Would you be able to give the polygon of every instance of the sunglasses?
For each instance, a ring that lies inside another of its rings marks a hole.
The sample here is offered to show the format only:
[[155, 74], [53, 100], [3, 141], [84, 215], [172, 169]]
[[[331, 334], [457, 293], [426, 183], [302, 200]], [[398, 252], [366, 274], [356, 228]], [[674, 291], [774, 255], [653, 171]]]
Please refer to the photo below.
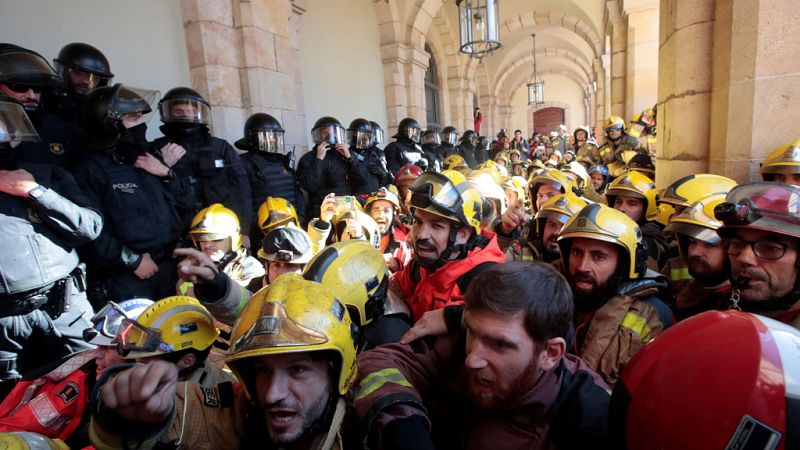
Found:
[[2, 84], [12, 91], [20, 94], [24, 94], [30, 90], [37, 94], [41, 93], [45, 87], [36, 85], [31, 85], [20, 83], [7, 82]]

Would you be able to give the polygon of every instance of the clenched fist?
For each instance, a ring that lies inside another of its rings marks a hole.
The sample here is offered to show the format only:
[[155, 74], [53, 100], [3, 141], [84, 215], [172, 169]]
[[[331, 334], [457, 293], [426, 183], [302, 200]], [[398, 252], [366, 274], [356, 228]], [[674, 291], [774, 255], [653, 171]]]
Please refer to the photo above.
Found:
[[100, 397], [104, 408], [116, 411], [122, 418], [135, 421], [149, 423], [159, 423], [165, 421], [173, 410], [178, 376], [177, 367], [172, 363], [164, 361], [152, 361], [146, 364], [139, 364], [118, 374], [102, 386]]

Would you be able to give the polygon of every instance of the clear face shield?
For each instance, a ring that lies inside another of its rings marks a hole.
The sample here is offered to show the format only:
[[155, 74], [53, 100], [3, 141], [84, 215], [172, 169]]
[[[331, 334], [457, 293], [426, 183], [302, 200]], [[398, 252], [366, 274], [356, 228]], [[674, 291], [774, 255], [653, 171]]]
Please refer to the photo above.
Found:
[[352, 131], [348, 130], [346, 134], [347, 134], [347, 139], [350, 145], [351, 145], [358, 149], [364, 149], [368, 148], [372, 146], [372, 132], [360, 130], [356, 131]]
[[372, 133], [372, 139], [373, 145], [380, 145], [384, 143], [385, 142], [384, 137], [384, 133], [383, 129], [379, 128], [373, 128]]
[[9, 144], [14, 148], [22, 142], [39, 142], [39, 136], [22, 106], [15, 102], [4, 100], [0, 100], [0, 144]]
[[441, 139], [439, 133], [433, 132], [434, 133], [429, 133], [425, 134], [422, 138], [422, 144], [425, 145], [435, 145], [437, 146], [441, 144]]
[[124, 115], [136, 113], [142, 113], [145, 122], [149, 122], [153, 115], [150, 113], [155, 110], [161, 95], [160, 91], [126, 85], [116, 85], [119, 86], [111, 102], [109, 114], [116, 119], [121, 119]]
[[[457, 132], [453, 131], [446, 133], [442, 136], [444, 142], [445, 142], [451, 145], [456, 145], [458, 141], [458, 136]], [[473, 144], [474, 146], [474, 141]]]
[[253, 137], [257, 149], [265, 152], [283, 154], [284, 156], [287, 152], [284, 143], [284, 132], [281, 132], [269, 130], [260, 130], [254, 132]]
[[67, 67], [57, 62], [55, 62], [56, 68], [63, 81], [71, 91], [81, 96], [85, 96], [93, 90], [98, 87], [108, 86], [112, 78]]
[[197, 100], [177, 98], [163, 101], [159, 104], [161, 120], [166, 123], [174, 122], [185, 123], [192, 123], [205, 125], [209, 125], [211, 115], [209, 107], [204, 103]]
[[445, 176], [437, 173], [425, 172], [417, 178], [410, 187], [411, 195], [410, 203], [414, 207], [426, 208], [431, 206], [438, 211], [444, 214], [457, 216], [460, 212], [462, 199], [454, 184]]
[[346, 143], [345, 136], [345, 130], [341, 125], [331, 124], [313, 129], [311, 133], [312, 139], [316, 146], [324, 142], [333, 145], [344, 144]]
[[421, 133], [423, 131], [419, 128], [408, 128], [407, 130], [407, 134], [410, 139], [416, 143], [420, 142]]

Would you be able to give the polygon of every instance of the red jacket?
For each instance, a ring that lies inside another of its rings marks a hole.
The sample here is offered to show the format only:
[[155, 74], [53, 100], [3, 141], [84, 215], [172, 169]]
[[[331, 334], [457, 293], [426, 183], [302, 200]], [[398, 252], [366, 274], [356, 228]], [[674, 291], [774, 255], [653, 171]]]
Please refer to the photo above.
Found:
[[425, 312], [451, 305], [463, 303], [464, 293], [458, 284], [460, 278], [481, 264], [490, 262], [499, 263], [505, 262], [505, 255], [499, 247], [496, 235], [488, 231], [483, 231], [482, 235], [490, 241], [483, 247], [477, 246], [468, 252], [466, 258], [448, 262], [438, 269], [432, 270], [421, 267], [413, 259], [400, 271], [393, 275], [392, 280], [403, 292], [403, 296], [411, 311], [413, 321], [416, 322]]
[[89, 389], [95, 378], [94, 351], [88, 350], [74, 355], [56, 368], [40, 378], [19, 382], [0, 405], [0, 432], [25, 431], [38, 433], [52, 439], [67, 440], [81, 424], [85, 410], [89, 402]]
[[386, 254], [391, 254], [393, 258], [397, 263], [396, 267], [403, 268], [411, 259], [412, 254], [408, 247], [406, 233], [396, 226], [392, 227], [391, 235], [385, 235], [381, 237], [380, 246], [381, 253]]

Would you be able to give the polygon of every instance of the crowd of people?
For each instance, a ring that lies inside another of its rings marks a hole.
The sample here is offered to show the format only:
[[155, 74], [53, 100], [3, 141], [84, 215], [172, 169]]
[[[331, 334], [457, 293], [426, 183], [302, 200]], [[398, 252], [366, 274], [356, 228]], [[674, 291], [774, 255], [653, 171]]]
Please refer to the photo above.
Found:
[[[5, 246], [0, 259], [0, 441], [11, 448], [284, 448], [289, 449], [634, 448], [794, 448], [800, 443], [796, 368], [800, 350], [800, 140], [773, 150], [761, 165], [762, 182], [743, 184], [717, 174], [692, 174], [660, 188], [655, 185], [656, 109], [648, 109], [630, 120], [609, 116], [597, 138], [588, 127], [559, 128], [546, 136], [501, 130], [493, 140], [481, 135], [478, 110], [474, 130], [424, 130], [413, 117], [401, 120], [390, 144], [376, 122], [358, 117], [346, 128], [334, 117], [321, 117], [310, 130], [314, 146], [298, 159], [285, 147], [282, 123], [264, 112], [251, 115], [234, 145], [211, 135], [209, 102], [190, 87], [174, 87], [156, 103], [142, 90], [116, 83], [106, 56], [88, 44], [65, 45], [52, 66], [36, 51], [0, 43], [0, 215]], [[158, 110], [163, 137], [148, 142], [146, 117]]]

